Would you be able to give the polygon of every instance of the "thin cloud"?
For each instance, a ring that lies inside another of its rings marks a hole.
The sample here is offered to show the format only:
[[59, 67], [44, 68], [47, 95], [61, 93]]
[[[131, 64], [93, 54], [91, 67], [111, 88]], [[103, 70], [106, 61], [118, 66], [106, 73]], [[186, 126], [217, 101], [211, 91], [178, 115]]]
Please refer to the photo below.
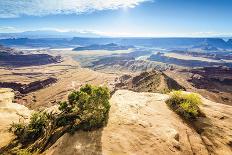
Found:
[[150, 0], [16, 0], [1, 0], [0, 3], [0, 18], [14, 18], [19, 17], [24, 15], [33, 16], [42, 16], [60, 14], [80, 14], [88, 12], [91, 12], [99, 10], [113, 10], [126, 7], [129, 8], [133, 8], [142, 3], [148, 1], [152, 1]]
[[7, 26], [0, 26], [0, 32], [11, 31], [15, 31], [17, 29], [15, 27]]

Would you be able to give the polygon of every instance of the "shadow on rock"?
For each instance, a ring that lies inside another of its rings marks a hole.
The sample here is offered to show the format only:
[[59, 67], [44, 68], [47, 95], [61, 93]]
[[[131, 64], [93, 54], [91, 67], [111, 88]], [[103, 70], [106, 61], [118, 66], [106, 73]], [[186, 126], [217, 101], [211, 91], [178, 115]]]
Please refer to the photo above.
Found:
[[101, 155], [102, 153], [102, 141], [101, 143], [102, 131], [104, 129], [100, 129], [92, 131], [88, 132], [84, 131], [79, 131], [72, 135], [70, 134], [66, 134], [62, 137], [48, 150], [47, 150], [45, 154], [54, 155], [84, 155], [82, 154], [89, 155]]

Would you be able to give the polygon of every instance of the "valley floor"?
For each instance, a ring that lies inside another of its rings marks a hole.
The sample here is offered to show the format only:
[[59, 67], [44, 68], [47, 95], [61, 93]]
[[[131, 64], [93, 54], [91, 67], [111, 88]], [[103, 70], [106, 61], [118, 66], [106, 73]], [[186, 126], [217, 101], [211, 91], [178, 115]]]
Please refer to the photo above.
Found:
[[41, 107], [49, 107], [57, 102], [67, 98], [68, 93], [72, 90], [77, 89], [81, 86], [87, 83], [95, 85], [105, 85], [111, 87], [114, 81], [117, 76], [116, 74], [107, 74], [93, 71], [89, 69], [81, 68], [77, 62], [68, 57], [64, 57], [64, 61], [60, 63], [46, 65], [25, 67], [11, 68], [13, 69], [4, 68], [0, 68], [0, 82], [9, 82], [26, 84], [40, 80], [43, 80], [52, 77], [57, 79], [57, 82], [48, 86], [47, 86], [42, 89], [26, 94], [21, 95], [16, 98], [16, 102], [25, 105], [30, 108], [33, 109]]

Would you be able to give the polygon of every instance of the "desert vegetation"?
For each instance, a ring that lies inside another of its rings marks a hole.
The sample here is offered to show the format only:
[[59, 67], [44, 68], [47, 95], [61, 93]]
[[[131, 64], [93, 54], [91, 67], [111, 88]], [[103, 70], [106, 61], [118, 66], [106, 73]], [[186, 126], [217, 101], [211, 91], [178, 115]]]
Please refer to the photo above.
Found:
[[192, 93], [185, 93], [181, 91], [175, 91], [171, 92], [171, 95], [168, 100], [166, 100], [167, 105], [172, 109], [178, 114], [184, 118], [184, 119], [189, 120], [193, 120], [197, 118], [197, 117], [204, 116], [203, 112], [200, 110], [199, 105], [202, 104], [201, 98], [200, 98], [198, 94]]
[[110, 106], [109, 101], [110, 96], [108, 88], [104, 87], [97, 87], [89, 85], [86, 85], [83, 87], [79, 89], [81, 90], [72, 92], [68, 97], [68, 101], [60, 102], [59, 107], [60, 113], [50, 113], [42, 111], [33, 113], [30, 118], [29, 123], [13, 123], [11, 126], [10, 131], [15, 134], [16, 138], [7, 146], [1, 149], [0, 152], [6, 152], [10, 154], [28, 154], [37, 152], [40, 153], [48, 148], [61, 137], [64, 133], [72, 133], [78, 130], [91, 130], [102, 127], [107, 123]]

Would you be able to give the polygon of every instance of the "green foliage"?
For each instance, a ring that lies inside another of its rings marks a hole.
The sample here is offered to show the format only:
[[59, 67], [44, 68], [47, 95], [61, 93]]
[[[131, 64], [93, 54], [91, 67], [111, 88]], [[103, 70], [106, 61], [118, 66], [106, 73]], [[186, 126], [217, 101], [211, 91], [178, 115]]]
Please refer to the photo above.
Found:
[[11, 125], [10, 130], [10, 132], [12, 132], [17, 136], [19, 137], [20, 136], [23, 134], [25, 128], [25, 124], [21, 123], [14, 123], [14, 121]]
[[42, 131], [46, 124], [48, 120], [48, 114], [45, 112], [37, 112], [33, 113], [30, 119], [30, 122], [28, 127], [33, 130], [35, 130], [35, 132], [39, 132]]
[[202, 104], [201, 98], [197, 94], [193, 93], [187, 94], [189, 93], [184, 93], [180, 91], [173, 91], [171, 94], [171, 96], [166, 102], [169, 106], [170, 107], [174, 110], [180, 115], [184, 117], [184, 118], [189, 120], [194, 119], [195, 119], [203, 114], [200, 110], [199, 105]]
[[171, 91], [167, 88], [165, 88], [161, 90], [160, 93], [165, 94], [171, 93], [169, 92]]
[[21, 149], [17, 151], [16, 154], [17, 155], [33, 155], [31, 152], [25, 149]]
[[[67, 105], [62, 104], [60, 105], [60, 109], [64, 111], [68, 109], [73, 112], [79, 112], [78, 117], [82, 120], [81, 127], [82, 129], [87, 130], [91, 130], [89, 129], [100, 127], [106, 124], [107, 122], [108, 117], [108, 113], [110, 108], [109, 100], [110, 96], [108, 88], [104, 87], [98, 87], [92, 86], [87, 84], [78, 91], [72, 92], [68, 97], [68, 101]], [[66, 108], [61, 108], [64, 107]]]
[[15, 148], [15, 150], [14, 148], [10, 154], [19, 155], [38, 155], [39, 153], [40, 152], [36, 151], [32, 153], [27, 149], [23, 149]]
[[43, 112], [36, 112], [32, 114], [30, 118], [30, 122], [27, 124], [17, 123], [13, 123], [10, 128], [10, 131], [14, 133], [20, 141], [24, 143], [30, 141], [34, 140], [41, 135], [44, 131], [46, 125], [48, 121], [48, 117], [47, 113]]
[[14, 151], [14, 154], [27, 155], [31, 152], [39, 151], [37, 152], [43, 152], [46, 147], [49, 143], [53, 143], [62, 135], [67, 132], [74, 132], [79, 129], [85, 130], [89, 130], [101, 127], [107, 123], [110, 106], [109, 102], [110, 94], [108, 88], [104, 87], [97, 87], [89, 85], [86, 85], [79, 90], [81, 91], [75, 91], [71, 93], [68, 97], [68, 101], [62, 102], [59, 103], [59, 107], [60, 113], [56, 113], [36, 112], [31, 115], [30, 120], [28, 124], [16, 123], [12, 123], [10, 130], [17, 136], [16, 140], [15, 145], [10, 145], [9, 148], [5, 147], [11, 152]]
[[69, 111], [67, 102], [65, 101], [63, 102], [59, 102], [59, 108], [58, 109], [62, 111]]

